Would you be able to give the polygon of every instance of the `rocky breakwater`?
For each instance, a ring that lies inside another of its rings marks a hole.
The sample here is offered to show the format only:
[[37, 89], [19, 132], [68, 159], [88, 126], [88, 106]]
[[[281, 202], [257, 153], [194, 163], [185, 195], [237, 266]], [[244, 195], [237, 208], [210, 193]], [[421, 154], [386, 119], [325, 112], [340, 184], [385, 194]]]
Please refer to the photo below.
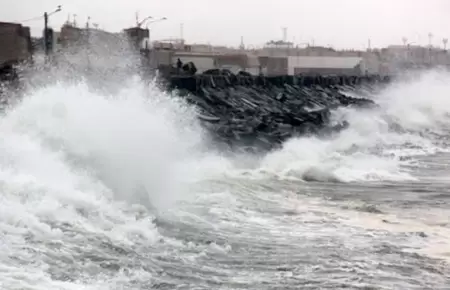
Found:
[[234, 149], [269, 150], [280, 145], [284, 141], [289, 138], [309, 134], [328, 134], [345, 129], [348, 125], [347, 121], [337, 124], [330, 124], [330, 114], [332, 110], [342, 106], [352, 106], [360, 108], [367, 108], [375, 105], [373, 101], [365, 98], [354, 98], [343, 94], [341, 90], [354, 90], [361, 87], [370, 89], [389, 81], [389, 78], [371, 77], [338, 77], [334, 76], [322, 77], [295, 77], [289, 76], [269, 77], [242, 75], [196, 75], [192, 76], [171, 76], [168, 80], [168, 90], [177, 90], [177, 94], [186, 98], [188, 102], [195, 105], [198, 109], [198, 115], [204, 126], [210, 130], [217, 141]]

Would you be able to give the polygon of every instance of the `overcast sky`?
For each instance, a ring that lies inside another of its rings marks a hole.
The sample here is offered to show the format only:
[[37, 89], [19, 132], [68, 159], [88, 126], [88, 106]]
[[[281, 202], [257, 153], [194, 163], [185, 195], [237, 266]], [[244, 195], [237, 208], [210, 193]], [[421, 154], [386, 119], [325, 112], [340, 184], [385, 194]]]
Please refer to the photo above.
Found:
[[[20, 21], [38, 16], [45, 11], [51, 11], [59, 4], [63, 6], [63, 11], [52, 16], [50, 20], [51, 26], [58, 29], [70, 15], [77, 14], [77, 21], [80, 25], [85, 23], [89, 15], [92, 23], [98, 23], [100, 28], [112, 31], [117, 31], [135, 25], [135, 12], [138, 11], [141, 19], [147, 16], [160, 17], [167, 17], [168, 20], [150, 25], [152, 39], [179, 38], [182, 22], [184, 37], [189, 42], [219, 44], [238, 46], [242, 35], [246, 45], [260, 46], [268, 40], [282, 38], [282, 27], [287, 27], [287, 39], [300, 44], [308, 42], [317, 45], [331, 46], [339, 48], [366, 48], [370, 37], [373, 48], [402, 43], [402, 37], [407, 37], [409, 42], [428, 44], [428, 34], [432, 32], [434, 45], [442, 45], [442, 39], [450, 36], [450, 0], [224, 0], [127, 0], [123, 1], [107, 0], [1, 0], [0, 21]], [[23, 22], [31, 28], [34, 35], [39, 34], [43, 27], [43, 20]]]

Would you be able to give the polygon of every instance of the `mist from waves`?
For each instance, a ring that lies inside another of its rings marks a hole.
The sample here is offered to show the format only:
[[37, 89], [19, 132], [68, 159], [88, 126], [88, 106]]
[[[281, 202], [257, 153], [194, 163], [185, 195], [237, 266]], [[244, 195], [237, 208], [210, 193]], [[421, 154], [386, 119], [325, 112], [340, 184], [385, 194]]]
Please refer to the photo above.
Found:
[[[101, 282], [89, 280], [102, 271], [96, 263], [81, 264], [83, 254], [102, 255], [97, 247], [123, 247], [134, 248], [159, 242], [163, 237], [154, 221], [157, 216], [176, 210], [180, 202], [196, 203], [196, 197], [189, 185], [206, 180], [223, 180], [231, 177], [241, 179], [288, 179], [316, 181], [360, 182], [390, 180], [417, 180], [412, 171], [414, 156], [433, 153], [447, 149], [444, 136], [448, 119], [447, 93], [450, 89], [449, 76], [441, 72], [430, 72], [411, 82], [395, 84], [374, 97], [380, 108], [362, 111], [343, 109], [334, 112], [334, 120], [347, 119], [351, 126], [340, 134], [324, 139], [313, 137], [296, 138], [286, 142], [282, 149], [260, 156], [235, 156], [216, 151], [196, 118], [195, 109], [187, 105], [183, 100], [145, 84], [137, 76], [123, 82], [120, 90], [110, 94], [92, 88], [82, 81], [69, 83], [59, 82], [30, 90], [22, 101], [8, 110], [0, 120], [0, 247], [0, 285], [7, 288], [19, 285], [33, 289], [83, 289], [81, 285], [93, 285]], [[133, 279], [152, 279], [146, 271], [133, 273]], [[77, 281], [64, 278], [68, 270], [77, 275]], [[82, 271], [88, 268], [91, 274]], [[84, 289], [99, 289], [94, 286]]]
[[158, 232], [148, 211], [161, 215], [174, 208], [176, 202], [189, 199], [189, 192], [184, 185], [199, 178], [204, 178], [220, 169], [221, 156], [208, 154], [207, 137], [197, 122], [195, 112], [182, 101], [158, 90], [153, 86], [145, 86], [136, 76], [123, 83], [123, 88], [116, 95], [109, 95], [91, 88], [85, 83], [55, 83], [32, 90], [15, 106], [9, 109], [0, 120], [0, 235], [1, 244], [0, 263], [0, 283], [1, 287], [34, 286], [44, 289], [58, 289], [72, 285], [49, 275], [49, 271], [58, 273], [57, 259], [65, 257], [61, 252], [54, 261], [48, 262], [55, 254], [54, 249], [66, 242], [81, 250], [76, 242], [78, 234], [100, 236], [111, 244], [131, 245], [140, 239], [149, 242], [158, 240]]

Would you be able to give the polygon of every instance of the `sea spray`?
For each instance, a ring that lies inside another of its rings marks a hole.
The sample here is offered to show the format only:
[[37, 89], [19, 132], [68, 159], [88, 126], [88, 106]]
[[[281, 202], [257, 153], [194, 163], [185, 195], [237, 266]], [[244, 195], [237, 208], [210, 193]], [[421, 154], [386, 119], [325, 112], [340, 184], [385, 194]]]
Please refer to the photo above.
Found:
[[[119, 93], [109, 94], [81, 82], [57, 83], [28, 91], [24, 99], [0, 118], [0, 288], [57, 289], [173, 288], [179, 285], [208, 289], [228, 283], [258, 290], [263, 285], [298, 287], [299, 280], [337, 288], [355, 272], [371, 277], [366, 284], [370, 286], [395, 282], [407, 289], [412, 285], [448, 285], [435, 278], [445, 272], [418, 254], [407, 255], [403, 248], [413, 251], [428, 244], [442, 249], [442, 228], [417, 225], [413, 231], [426, 231], [422, 236], [406, 232], [408, 224], [387, 214], [416, 210], [417, 206], [405, 205], [401, 212], [389, 203], [376, 206], [379, 213], [352, 211], [352, 203], [369, 196], [374, 203], [379, 193], [388, 201], [403, 193], [385, 185], [384, 180], [409, 180], [416, 178], [413, 172], [406, 171], [401, 157], [413, 157], [418, 154], [429, 154], [446, 148], [433, 137], [445, 130], [445, 109], [442, 105], [447, 88], [431, 96], [431, 110], [420, 110], [433, 115], [423, 127], [407, 126], [409, 115], [390, 112], [392, 102], [381, 102], [378, 109], [360, 111], [349, 109], [334, 111], [333, 119], [349, 119], [349, 128], [328, 138], [311, 137], [295, 138], [285, 142], [282, 149], [258, 156], [224, 156], [208, 145], [208, 135], [197, 122], [195, 110], [176, 97], [133, 81], [124, 81]], [[344, 209], [322, 199], [320, 195], [331, 191], [337, 196], [344, 195]], [[408, 96], [384, 92], [373, 99], [402, 97], [402, 108], [409, 109]], [[413, 276], [402, 277], [399, 263], [419, 269]], [[359, 184], [304, 183], [304, 179], [311, 181], [358, 181]], [[161, 220], [159, 212], [170, 210], [176, 218]], [[384, 221], [402, 223], [395, 232]], [[448, 214], [444, 212], [435, 220], [446, 221]], [[433, 121], [442, 128], [434, 133]], [[366, 181], [376, 181], [376, 185], [369, 186]], [[428, 80], [420, 79], [425, 88]], [[368, 193], [359, 197], [358, 190]], [[406, 188], [411, 184], [400, 183]]]
[[273, 172], [281, 177], [294, 176], [302, 178], [305, 173], [309, 180], [315, 179], [311, 176], [312, 171], [318, 180], [337, 179], [343, 181], [415, 180], [416, 178], [410, 174], [408, 166], [413, 160], [406, 157], [446, 151], [446, 146], [442, 136], [448, 130], [450, 107], [448, 95], [450, 88], [450, 75], [441, 71], [430, 71], [411, 79], [403, 80], [385, 88], [371, 97], [379, 105], [369, 110], [357, 110], [345, 108], [341, 108], [333, 112], [333, 120], [348, 120], [350, 126], [345, 130], [328, 138], [308, 137], [293, 138], [285, 143], [282, 149], [269, 154], [261, 161], [261, 167], [264, 171]]
[[[61, 83], [33, 91], [32, 97], [27, 97], [2, 120], [3, 137], [10, 142], [16, 138], [26, 138], [34, 146], [55, 155], [72, 170], [84, 172], [98, 179], [119, 198], [152, 203], [166, 203], [176, 191], [181, 195], [182, 188], [176, 188], [176, 179], [184, 179], [177, 170], [186, 162], [191, 162], [202, 153], [205, 138], [201, 129], [196, 120], [194, 111], [178, 99], [173, 98], [155, 89], [144, 88], [136, 83], [126, 86], [115, 96], [92, 93], [85, 84], [69, 85]], [[37, 172], [46, 169], [45, 159], [35, 163]], [[3, 151], [10, 159], [12, 152]]]

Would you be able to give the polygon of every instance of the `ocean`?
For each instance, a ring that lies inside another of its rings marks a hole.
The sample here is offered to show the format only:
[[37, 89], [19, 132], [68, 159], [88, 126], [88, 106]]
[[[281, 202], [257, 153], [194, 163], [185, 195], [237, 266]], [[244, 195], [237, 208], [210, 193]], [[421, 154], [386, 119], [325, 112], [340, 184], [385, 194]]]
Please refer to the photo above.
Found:
[[350, 128], [330, 137], [307, 137], [290, 139], [279, 149], [263, 154], [223, 152], [213, 144], [209, 135], [199, 123], [194, 108], [182, 100], [134, 77], [122, 81], [112, 93], [93, 88], [83, 81], [58, 82], [28, 90], [21, 102], [5, 110], [0, 119], [0, 289], [60, 290], [139, 289], [450, 289], [450, 283], [450, 139], [450, 74], [442, 71], [430, 71], [395, 83], [370, 96], [380, 106], [362, 111], [346, 108], [334, 110], [332, 118], [349, 120]]

